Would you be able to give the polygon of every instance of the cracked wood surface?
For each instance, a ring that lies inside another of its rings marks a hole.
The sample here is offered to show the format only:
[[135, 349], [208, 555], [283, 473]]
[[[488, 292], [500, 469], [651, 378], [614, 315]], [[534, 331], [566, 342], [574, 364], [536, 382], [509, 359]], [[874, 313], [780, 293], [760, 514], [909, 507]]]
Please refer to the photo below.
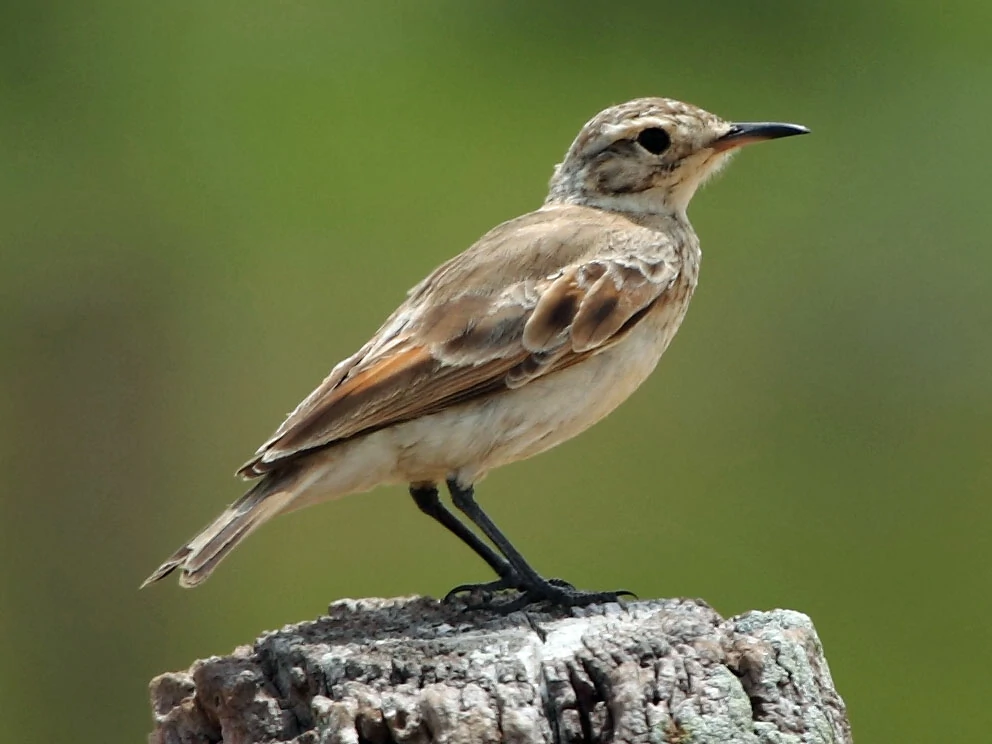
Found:
[[501, 615], [425, 598], [335, 601], [326, 617], [272, 631], [230, 655], [196, 662], [189, 671], [159, 675], [150, 684], [155, 723], [151, 744], [186, 744], [267, 742], [381, 744], [519, 742], [623, 742], [817, 744], [852, 742], [845, 707], [833, 685], [819, 639], [808, 617], [793, 611], [752, 612], [724, 620], [703, 602], [692, 600], [653, 600], [569, 610], [528, 611]]

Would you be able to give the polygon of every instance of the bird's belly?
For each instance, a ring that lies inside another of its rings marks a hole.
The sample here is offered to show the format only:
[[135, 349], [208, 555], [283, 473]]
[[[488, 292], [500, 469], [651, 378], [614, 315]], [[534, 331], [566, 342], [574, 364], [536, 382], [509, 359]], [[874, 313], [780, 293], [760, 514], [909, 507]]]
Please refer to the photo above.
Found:
[[292, 509], [391, 483], [439, 482], [454, 476], [464, 483], [475, 483], [490, 469], [539, 454], [581, 433], [615, 409], [648, 377], [675, 334], [686, 308], [689, 292], [674, 295], [683, 302], [670, 302], [643, 318], [627, 337], [613, 347], [568, 368], [513, 389], [374, 432], [314, 452], [314, 477], [293, 504]]
[[399, 425], [388, 430], [397, 452], [395, 481], [441, 481], [453, 475], [466, 483], [474, 482], [493, 468], [538, 454], [577, 435], [603, 418], [623, 402], [651, 373], [671, 339], [680, 316], [644, 320], [619, 344], [580, 363], [516, 389], [510, 390], [427, 417]]

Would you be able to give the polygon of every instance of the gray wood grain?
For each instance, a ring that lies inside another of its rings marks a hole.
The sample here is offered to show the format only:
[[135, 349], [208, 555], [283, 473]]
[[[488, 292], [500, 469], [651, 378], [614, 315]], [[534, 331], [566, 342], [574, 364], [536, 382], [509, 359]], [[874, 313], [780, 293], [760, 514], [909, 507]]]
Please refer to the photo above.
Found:
[[422, 598], [336, 601], [326, 617], [271, 632], [230, 655], [196, 662], [188, 672], [162, 674], [150, 683], [155, 726], [150, 743], [266, 742], [379, 744], [489, 742], [622, 742], [818, 744], [851, 742], [851, 733], [843, 702], [834, 688], [819, 639], [808, 617], [793, 611], [754, 612], [724, 620], [703, 602], [692, 600], [654, 600], [570, 610], [530, 611], [502, 615]]

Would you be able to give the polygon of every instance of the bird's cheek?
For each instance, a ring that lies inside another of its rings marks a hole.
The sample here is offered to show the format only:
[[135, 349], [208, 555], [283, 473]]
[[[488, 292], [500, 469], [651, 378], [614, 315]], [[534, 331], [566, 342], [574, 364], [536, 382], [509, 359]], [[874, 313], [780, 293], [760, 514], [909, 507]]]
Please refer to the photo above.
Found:
[[610, 194], [638, 193], [654, 187], [655, 183], [654, 174], [648, 169], [639, 164], [622, 161], [613, 161], [602, 165], [596, 174], [595, 188], [601, 193]]

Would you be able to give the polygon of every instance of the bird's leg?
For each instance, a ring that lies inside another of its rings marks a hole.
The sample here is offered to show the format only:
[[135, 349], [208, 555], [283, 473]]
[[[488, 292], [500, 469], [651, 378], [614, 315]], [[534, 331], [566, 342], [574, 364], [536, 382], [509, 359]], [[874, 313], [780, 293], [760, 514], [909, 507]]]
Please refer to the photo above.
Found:
[[[491, 567], [500, 577], [500, 581], [487, 585], [495, 589], [506, 588], [511, 584], [502, 585], [505, 581], [512, 580], [514, 571], [510, 564], [487, 544], [475, 533], [446, 508], [439, 498], [438, 490], [435, 484], [411, 484], [409, 490], [418, 508], [443, 526], [469, 547]], [[467, 586], [454, 588], [448, 595], [470, 588]]]
[[[510, 563], [494, 550], [475, 533], [446, 508], [440, 500], [436, 485], [431, 483], [410, 484], [409, 491], [419, 509], [443, 526], [460, 539], [478, 555], [499, 575], [500, 579], [492, 582], [463, 584], [455, 587], [446, 594], [445, 599], [464, 592], [477, 591], [487, 593], [520, 587], [521, 581]], [[550, 579], [551, 584], [572, 589], [572, 585], [559, 579]]]
[[609, 592], [591, 592], [578, 590], [568, 583], [558, 579], [547, 580], [535, 571], [476, 502], [472, 486], [463, 486], [453, 479], [449, 479], [447, 483], [453, 504], [475, 524], [506, 558], [512, 572], [510, 576], [504, 578], [502, 583], [515, 582], [509, 586], [520, 591], [521, 596], [501, 609], [517, 609], [533, 602], [546, 601], [565, 606], [580, 606], [597, 603], [617, 601], [620, 595], [634, 595], [625, 589]]

